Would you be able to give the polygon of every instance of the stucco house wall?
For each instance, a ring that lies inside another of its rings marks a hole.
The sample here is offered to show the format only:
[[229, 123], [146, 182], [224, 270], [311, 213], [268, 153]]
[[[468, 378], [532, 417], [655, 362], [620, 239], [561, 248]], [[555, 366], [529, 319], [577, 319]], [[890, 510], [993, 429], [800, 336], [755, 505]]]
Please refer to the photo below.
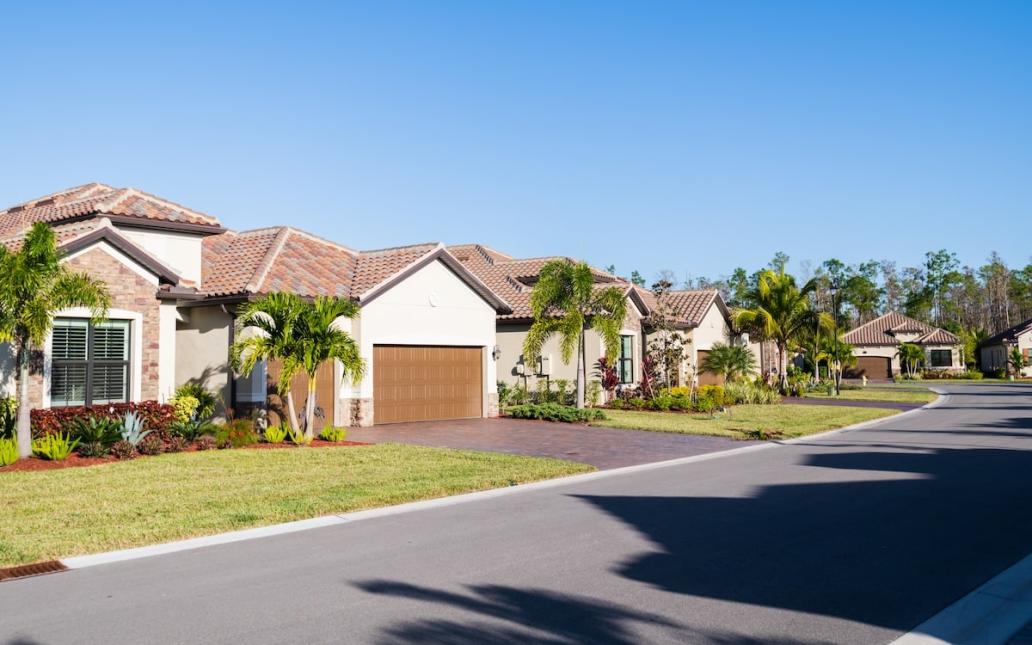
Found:
[[230, 384], [231, 371], [228, 362], [233, 320], [229, 313], [219, 306], [181, 307], [175, 330], [176, 353], [175, 380], [176, 387], [188, 382], [196, 382], [221, 395], [217, 415], [222, 416], [225, 412], [225, 405], [232, 400]]
[[498, 416], [496, 361], [491, 354], [496, 343], [495, 324], [496, 310], [439, 260], [420, 269], [363, 306], [357, 319], [351, 322], [352, 332], [367, 363], [366, 377], [357, 386], [346, 382], [340, 384], [337, 424], [351, 424], [355, 422], [350, 416], [357, 403], [361, 410], [359, 425], [371, 425], [374, 419], [373, 390], [375, 367], [373, 363], [373, 347], [378, 344], [422, 345], [478, 347], [483, 349], [483, 416]]
[[[980, 347], [980, 363], [982, 370], [993, 371], [1002, 369], [1010, 371], [1009, 360], [1009, 354], [1015, 345], [1002, 343]], [[1017, 335], [1016, 346], [1026, 358], [1026, 363], [1032, 362], [1032, 330]], [[1032, 365], [1026, 365], [1021, 371], [1021, 376], [1032, 377]]]

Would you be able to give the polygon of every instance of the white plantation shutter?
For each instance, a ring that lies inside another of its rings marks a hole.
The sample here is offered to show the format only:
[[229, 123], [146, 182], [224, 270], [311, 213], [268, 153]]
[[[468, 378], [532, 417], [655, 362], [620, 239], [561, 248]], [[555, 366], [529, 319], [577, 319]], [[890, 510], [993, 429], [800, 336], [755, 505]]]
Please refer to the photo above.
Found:
[[51, 404], [56, 407], [61, 406], [88, 405], [128, 401], [129, 373], [129, 321], [106, 321], [95, 326], [82, 319], [57, 319], [54, 324], [52, 349]]

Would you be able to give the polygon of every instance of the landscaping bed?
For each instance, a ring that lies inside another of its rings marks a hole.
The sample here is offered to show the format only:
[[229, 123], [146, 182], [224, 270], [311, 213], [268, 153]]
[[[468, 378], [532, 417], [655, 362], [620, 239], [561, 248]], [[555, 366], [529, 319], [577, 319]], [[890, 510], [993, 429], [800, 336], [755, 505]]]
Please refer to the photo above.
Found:
[[714, 415], [683, 412], [670, 412], [606, 410], [606, 420], [591, 422], [592, 426], [685, 434], [719, 436], [743, 440], [790, 438], [804, 436], [897, 414], [894, 410], [840, 406], [783, 405], [737, 405]]
[[216, 450], [176, 453], [85, 468], [66, 468], [41, 472], [12, 472], [0, 479], [0, 506], [5, 512], [0, 528], [0, 566], [10, 566], [63, 557], [145, 545], [277, 523], [518, 484], [595, 470], [589, 465], [553, 459], [381, 443], [356, 450], [345, 448], [264, 450]]

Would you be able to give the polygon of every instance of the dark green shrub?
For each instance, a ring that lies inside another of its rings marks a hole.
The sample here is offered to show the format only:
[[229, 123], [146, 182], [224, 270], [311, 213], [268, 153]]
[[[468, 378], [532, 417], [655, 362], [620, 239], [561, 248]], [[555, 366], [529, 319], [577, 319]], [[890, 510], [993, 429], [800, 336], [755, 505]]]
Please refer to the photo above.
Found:
[[93, 454], [89, 456], [101, 456], [106, 453], [109, 447], [122, 438], [121, 432], [122, 427], [119, 422], [111, 418], [92, 416], [84, 416], [75, 418], [66, 424], [63, 431], [76, 438], [84, 445], [93, 445], [88, 451], [97, 452], [96, 446], [100, 446], [103, 450], [98, 454]]
[[190, 442], [205, 434], [214, 434], [217, 429], [216, 425], [199, 419], [195, 413], [191, 418], [185, 421], [176, 421], [171, 424], [169, 431], [172, 436], [180, 436], [188, 442]]
[[530, 404], [512, 407], [507, 411], [509, 416], [515, 418], [545, 420], [558, 422], [579, 423], [605, 419], [605, 415], [600, 409], [588, 408], [583, 409], [551, 403], [544, 404]]
[[646, 408], [647, 403], [645, 399], [640, 397], [634, 397], [627, 400], [626, 404], [628, 408], [636, 410], [642, 410]]
[[609, 402], [608, 407], [612, 409], [616, 409], [618, 410], [623, 409], [626, 407], [624, 399], [616, 398]]
[[150, 434], [145, 437], [138, 443], [137, 448], [138, 452], [143, 455], [147, 455], [151, 456], [161, 454], [164, 450], [164, 444], [158, 435], [154, 434]]
[[17, 399], [10, 397], [0, 398], [0, 439], [9, 438], [16, 438], [17, 432]]
[[88, 443], [80, 443], [77, 449], [77, 452], [80, 456], [90, 458], [98, 458], [107, 455], [109, 451], [109, 446], [99, 442], [90, 442]]
[[133, 444], [126, 440], [120, 440], [111, 446], [110, 451], [112, 455], [121, 460], [126, 460], [134, 458], [136, 455], [136, 448]]

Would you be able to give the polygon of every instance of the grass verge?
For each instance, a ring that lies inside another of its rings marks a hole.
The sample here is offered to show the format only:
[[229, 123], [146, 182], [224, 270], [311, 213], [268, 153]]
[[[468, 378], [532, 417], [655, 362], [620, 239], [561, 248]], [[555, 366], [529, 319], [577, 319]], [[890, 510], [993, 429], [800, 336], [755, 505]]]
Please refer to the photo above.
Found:
[[500, 487], [595, 470], [588, 465], [552, 459], [390, 444], [361, 447], [282, 450], [235, 450], [181, 453], [92, 467], [34, 472], [0, 473], [0, 509], [4, 509], [0, 531], [0, 566], [10, 566], [43, 560], [144, 545], [326, 515]]
[[592, 422], [593, 426], [699, 435], [721, 436], [736, 439], [756, 439], [758, 431], [783, 438], [794, 438], [897, 414], [894, 410], [840, 406], [786, 405], [744, 405], [734, 406], [729, 413], [718, 413], [716, 419], [704, 414], [696, 414], [605, 410], [607, 420]]
[[869, 386], [862, 389], [856, 389], [842, 390], [839, 396], [830, 396], [823, 392], [810, 392], [804, 395], [808, 398], [829, 398], [841, 400], [870, 401], [881, 401], [907, 403], [926, 403], [934, 400], [939, 396], [925, 387], [913, 388]]

